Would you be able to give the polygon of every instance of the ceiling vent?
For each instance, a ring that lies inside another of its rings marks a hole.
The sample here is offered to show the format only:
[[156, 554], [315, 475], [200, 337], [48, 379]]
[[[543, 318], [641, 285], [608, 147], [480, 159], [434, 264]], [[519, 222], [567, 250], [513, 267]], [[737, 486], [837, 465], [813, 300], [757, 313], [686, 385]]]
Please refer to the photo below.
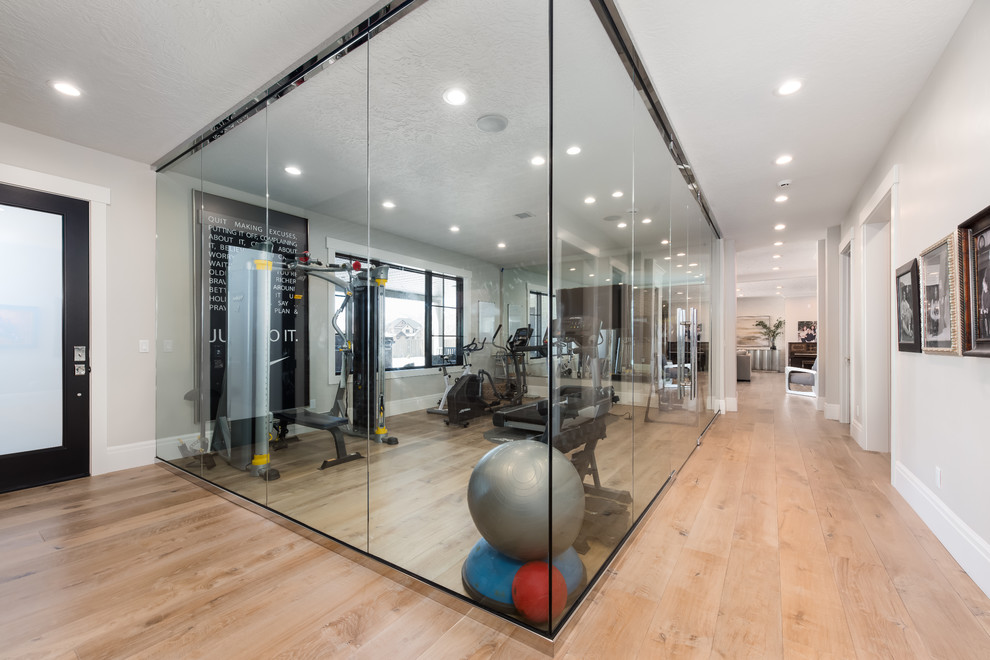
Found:
[[519, 212], [521, 213], [514, 214], [514, 216], [520, 219], [526, 219], [534, 217], [532, 213], [528, 212]]
[[617, 222], [622, 220], [622, 216], [616, 215], [612, 215], [602, 218], [606, 222]]
[[786, 179], [779, 181], [777, 184], [778, 188], [782, 189], [786, 189], [790, 187], [792, 183], [792, 179]]

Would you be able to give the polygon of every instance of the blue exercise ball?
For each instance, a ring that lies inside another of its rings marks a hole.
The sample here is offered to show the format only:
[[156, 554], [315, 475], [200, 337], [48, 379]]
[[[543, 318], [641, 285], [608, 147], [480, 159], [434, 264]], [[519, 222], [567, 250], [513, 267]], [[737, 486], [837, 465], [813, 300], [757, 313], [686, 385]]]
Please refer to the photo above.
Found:
[[[483, 537], [476, 542], [462, 566], [462, 581], [468, 595], [481, 604], [504, 614], [515, 614], [516, 610], [511, 593], [513, 580], [520, 567], [526, 563], [507, 556], [494, 549]], [[552, 564], [559, 569], [567, 584], [568, 602], [572, 601], [587, 582], [586, 570], [579, 556], [573, 547], [569, 547], [561, 554], [553, 558]]]
[[[564, 454], [538, 441], [524, 440], [503, 444], [489, 451], [474, 468], [468, 484], [468, 504], [471, 515], [481, 535], [499, 552], [521, 561], [537, 560], [559, 555], [572, 545], [580, 532], [584, 516], [584, 488], [578, 472]], [[550, 518], [550, 501], [554, 512], [552, 524]]]

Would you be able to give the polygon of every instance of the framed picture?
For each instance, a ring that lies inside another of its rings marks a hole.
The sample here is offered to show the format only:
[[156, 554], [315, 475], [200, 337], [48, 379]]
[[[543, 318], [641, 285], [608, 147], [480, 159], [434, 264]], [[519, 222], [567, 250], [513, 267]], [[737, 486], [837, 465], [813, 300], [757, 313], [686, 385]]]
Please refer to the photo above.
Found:
[[990, 206], [960, 225], [960, 235], [962, 259], [962, 346], [963, 354], [969, 356], [990, 357]]
[[737, 347], [770, 348], [770, 341], [764, 336], [759, 328], [755, 325], [757, 321], [763, 321], [769, 324], [770, 316], [737, 316], [736, 329], [737, 343]]
[[797, 331], [799, 341], [803, 343], [812, 343], [817, 342], [817, 321], [797, 321]]
[[922, 348], [924, 353], [961, 355], [960, 331], [958, 252], [959, 243], [958, 232], [955, 231], [921, 253], [919, 272], [921, 299]]
[[911, 259], [908, 263], [897, 269], [895, 279], [896, 289], [895, 320], [897, 329], [898, 351], [922, 353], [922, 342], [919, 288], [919, 276], [918, 263], [916, 259]]

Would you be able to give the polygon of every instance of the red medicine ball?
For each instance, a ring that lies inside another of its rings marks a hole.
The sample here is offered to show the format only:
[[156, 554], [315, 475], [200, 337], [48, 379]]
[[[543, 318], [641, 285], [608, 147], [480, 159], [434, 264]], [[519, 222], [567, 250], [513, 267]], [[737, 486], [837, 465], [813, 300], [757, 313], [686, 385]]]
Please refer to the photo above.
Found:
[[[512, 582], [512, 601], [519, 613], [529, 622], [537, 625], [546, 623], [549, 615], [552, 620], [562, 614], [567, 598], [567, 587], [563, 576], [559, 569], [542, 561], [531, 561], [519, 568]], [[552, 602], [549, 594], [551, 587], [552, 579]]]

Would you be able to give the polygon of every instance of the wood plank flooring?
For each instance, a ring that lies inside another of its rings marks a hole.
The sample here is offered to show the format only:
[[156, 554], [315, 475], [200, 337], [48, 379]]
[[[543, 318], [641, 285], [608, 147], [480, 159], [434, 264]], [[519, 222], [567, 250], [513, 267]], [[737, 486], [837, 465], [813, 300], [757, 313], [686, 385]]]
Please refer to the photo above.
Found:
[[[740, 384], [740, 412], [720, 417], [661, 503], [651, 511], [582, 614], [555, 648], [558, 658], [662, 658], [670, 656], [725, 658], [990, 658], [990, 600], [973, 583], [889, 484], [889, 458], [859, 450], [842, 425], [824, 420], [807, 398], [784, 395], [782, 375], [757, 373], [750, 384]], [[545, 658], [527, 645], [183, 480], [157, 466], [152, 466], [0, 496], [0, 658], [270, 658], [274, 657], [419, 658]]]

